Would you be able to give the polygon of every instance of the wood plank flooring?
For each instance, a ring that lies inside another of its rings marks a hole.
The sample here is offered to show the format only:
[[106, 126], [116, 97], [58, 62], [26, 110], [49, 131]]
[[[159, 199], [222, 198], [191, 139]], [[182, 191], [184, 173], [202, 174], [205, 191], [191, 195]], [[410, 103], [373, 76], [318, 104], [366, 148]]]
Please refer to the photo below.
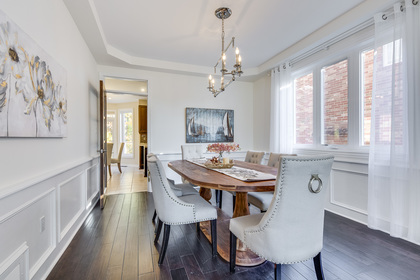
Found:
[[[143, 192], [109, 196], [104, 211], [96, 206], [54, 268], [47, 279], [139, 279], [143, 280], [166, 279], [274, 279], [273, 264], [267, 262], [257, 267], [251, 268], [237, 267], [237, 272], [231, 276], [227, 263], [220, 258], [211, 258], [211, 246], [203, 234], [197, 235], [195, 225], [172, 226], [170, 239], [166, 256], [163, 265], [157, 266], [158, 256], [162, 240], [154, 244], [154, 225], [150, 222], [154, 210], [152, 194]], [[331, 213], [326, 212], [325, 223], [324, 248], [322, 252], [325, 279], [391, 280], [407, 280], [420, 279], [420, 247], [400, 239], [393, 238], [382, 232], [370, 230], [365, 226]], [[308, 261], [303, 263], [282, 266], [282, 279], [291, 280], [316, 279], [312, 262]], [[228, 214], [232, 214], [231, 195], [224, 191], [223, 208]], [[251, 213], [258, 213], [257, 209], [251, 208]]]

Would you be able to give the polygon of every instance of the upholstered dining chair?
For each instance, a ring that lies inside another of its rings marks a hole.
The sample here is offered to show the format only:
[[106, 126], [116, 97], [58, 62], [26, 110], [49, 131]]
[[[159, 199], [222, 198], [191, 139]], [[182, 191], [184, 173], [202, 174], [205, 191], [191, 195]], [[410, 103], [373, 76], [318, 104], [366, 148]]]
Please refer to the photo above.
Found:
[[111, 169], [111, 160], [113, 145], [113, 143], [107, 143], [106, 147], [106, 151], [107, 159], [106, 163], [108, 167], [109, 175], [112, 176]]
[[305, 261], [312, 258], [314, 263], [317, 279], [324, 279], [321, 260], [321, 250], [323, 246], [324, 216], [324, 207], [328, 189], [331, 169], [334, 157], [330, 155], [322, 155], [320, 156], [284, 156], [281, 160], [274, 193], [274, 198], [266, 213], [244, 216], [231, 219], [229, 227], [230, 231], [230, 271], [234, 274], [236, 257], [236, 242], [238, 238], [252, 251], [261, 257], [275, 264], [275, 279], [281, 279], [281, 265]]
[[155, 242], [158, 241], [162, 225], [164, 223], [164, 232], [162, 245], [158, 262], [159, 266], [163, 262], [168, 244], [171, 225], [175, 225], [196, 223], [198, 230], [200, 222], [206, 221], [210, 221], [211, 225], [212, 255], [217, 256], [217, 210], [199, 195], [189, 195], [177, 197], [169, 185], [163, 166], [159, 159], [153, 154], [149, 154], [147, 158], [155, 207], [158, 215], [158, 223]]
[[118, 170], [119, 168], [120, 173], [122, 173], [121, 166], [121, 160], [122, 154], [124, 147], [125, 143], [123, 141], [120, 145], [119, 151], [118, 153], [118, 157], [116, 158], [111, 158], [111, 164], [116, 163], [118, 166]]
[[[273, 196], [273, 192], [249, 192], [248, 195], [248, 203], [251, 204], [260, 209], [261, 213], [266, 212], [268, 208], [271, 203]], [[267, 166], [279, 168], [280, 162], [282, 157], [285, 156], [296, 156], [296, 154], [288, 154], [270, 153], [270, 155], [268, 161]]]
[[[200, 144], [191, 144], [187, 145], [181, 145], [182, 157], [183, 160], [198, 159], [204, 158], [204, 146]], [[221, 209], [221, 200], [219, 199], [221, 191], [215, 190], [216, 205], [217, 204]], [[181, 180], [185, 183], [190, 183], [184, 178]]]
[[[244, 161], [250, 163], [261, 164], [264, 156], [265, 154], [265, 152], [252, 151], [247, 151]], [[232, 199], [233, 211], [234, 211], [236, 203], [236, 192], [230, 191], [228, 192], [232, 194]]]

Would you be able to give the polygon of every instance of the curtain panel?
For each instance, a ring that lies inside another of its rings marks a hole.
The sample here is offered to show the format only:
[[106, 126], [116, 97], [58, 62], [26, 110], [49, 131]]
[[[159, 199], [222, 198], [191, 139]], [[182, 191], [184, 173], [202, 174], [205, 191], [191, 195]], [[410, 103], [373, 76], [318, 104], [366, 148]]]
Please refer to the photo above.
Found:
[[290, 66], [288, 62], [280, 67], [272, 70], [271, 77], [271, 107], [270, 130], [270, 151], [277, 153], [285, 153], [289, 154], [293, 152], [294, 134], [294, 100]]
[[394, 4], [394, 12], [375, 15], [375, 45], [372, 102], [371, 137], [369, 156], [368, 201], [368, 227], [388, 232], [393, 236], [403, 238], [420, 245], [420, 50], [420, 11], [418, 1], [408, 0], [403, 3]]

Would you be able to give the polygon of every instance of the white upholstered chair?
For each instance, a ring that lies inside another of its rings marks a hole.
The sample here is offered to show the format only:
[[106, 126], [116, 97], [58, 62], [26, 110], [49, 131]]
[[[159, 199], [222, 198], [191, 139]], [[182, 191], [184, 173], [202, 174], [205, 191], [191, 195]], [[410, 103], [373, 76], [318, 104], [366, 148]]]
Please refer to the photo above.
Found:
[[[263, 158], [265, 154], [265, 152], [249, 151], [247, 151], [246, 156], [244, 161], [249, 163], [260, 164], [262, 163]], [[232, 199], [233, 211], [234, 211], [236, 203], [236, 192], [230, 191], [228, 192], [232, 194]]]
[[281, 265], [305, 261], [313, 258], [317, 279], [324, 279], [321, 261], [321, 250], [323, 246], [324, 216], [324, 208], [334, 156], [328, 155], [302, 157], [288, 156], [282, 157], [277, 178], [273, 201], [266, 213], [239, 217], [230, 220], [230, 270], [232, 274], [235, 270], [236, 252], [236, 242], [238, 237], [252, 251], [261, 257], [275, 264], [275, 279], [281, 279]]
[[161, 162], [152, 152], [147, 158], [153, 194], [153, 198], [159, 222], [157, 228], [155, 242], [158, 241], [162, 225], [164, 223], [164, 233], [162, 246], [158, 262], [159, 266], [163, 262], [168, 244], [170, 232], [170, 226], [175, 225], [196, 223], [198, 228], [201, 221], [211, 221], [212, 250], [213, 256], [217, 256], [217, 232], [216, 228], [217, 210], [206, 201], [200, 195], [189, 195], [177, 197], [171, 187], [166, 177], [164, 169]]
[[[187, 145], [181, 145], [182, 157], [183, 160], [198, 159], [204, 158], [204, 146], [200, 144], [191, 144]], [[216, 202], [219, 206], [219, 208], [221, 207], [221, 203], [219, 200], [219, 195], [222, 191], [215, 190]], [[182, 178], [183, 182], [185, 183], [189, 183], [186, 179]]]
[[[261, 212], [265, 212], [268, 208], [271, 203], [273, 196], [273, 192], [249, 192], [248, 195], [248, 203], [251, 204], [260, 209]], [[270, 155], [268, 161], [267, 166], [279, 168], [280, 162], [282, 157], [285, 156], [296, 156], [296, 154], [288, 154], [270, 153]]]
[[107, 143], [106, 148], [106, 153], [107, 159], [106, 157], [107, 162], [106, 163], [108, 167], [109, 175], [112, 176], [111, 169], [111, 160], [113, 145], [113, 143]]
[[125, 143], [123, 141], [120, 145], [119, 151], [118, 153], [118, 157], [116, 158], [111, 158], [110, 164], [111, 162], [111, 164], [116, 163], [118, 166], [118, 170], [119, 168], [120, 173], [122, 173], [121, 166], [121, 160], [122, 154], [124, 147]]

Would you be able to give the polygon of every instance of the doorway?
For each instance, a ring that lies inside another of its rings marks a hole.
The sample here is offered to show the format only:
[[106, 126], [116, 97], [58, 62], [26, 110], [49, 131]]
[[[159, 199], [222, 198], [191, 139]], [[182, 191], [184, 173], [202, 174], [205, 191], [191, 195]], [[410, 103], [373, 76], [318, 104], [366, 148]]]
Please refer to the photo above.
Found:
[[[144, 149], [147, 148], [147, 119], [147, 115], [142, 115], [140, 107], [147, 107], [147, 102], [148, 82], [144, 80], [137, 80], [123, 79], [107, 77], [104, 81], [106, 90], [107, 105], [106, 118], [106, 137], [108, 143], [113, 143], [111, 153], [111, 163], [108, 174], [106, 195], [147, 191], [147, 177], [144, 176], [145, 172], [145, 167], [141, 163], [144, 158]], [[144, 123], [146, 123], [146, 127], [144, 129]]]

